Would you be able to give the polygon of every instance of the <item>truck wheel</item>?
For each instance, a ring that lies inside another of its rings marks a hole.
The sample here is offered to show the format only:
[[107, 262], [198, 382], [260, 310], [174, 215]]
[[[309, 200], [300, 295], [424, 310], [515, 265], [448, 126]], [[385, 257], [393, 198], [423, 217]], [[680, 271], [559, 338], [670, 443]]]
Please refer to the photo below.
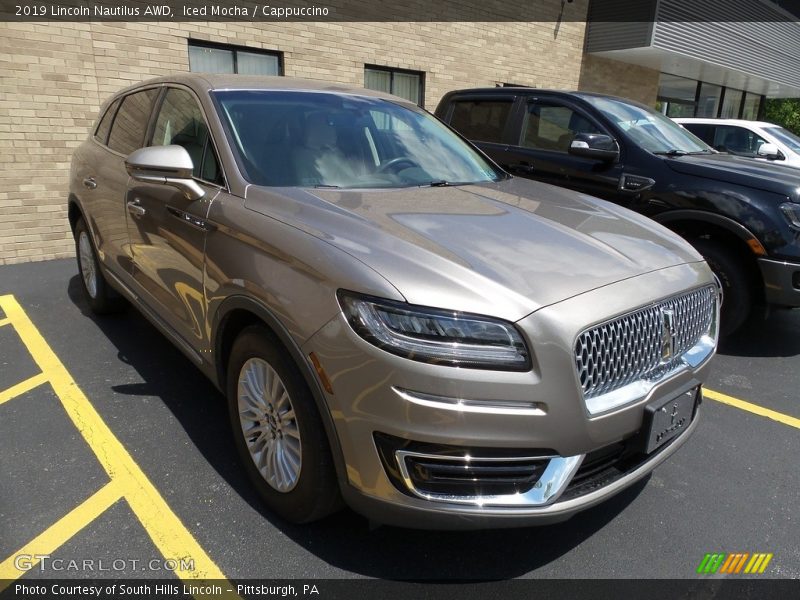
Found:
[[691, 243], [705, 259], [711, 269], [718, 278], [722, 286], [722, 298], [720, 336], [728, 336], [738, 329], [744, 322], [750, 313], [753, 301], [753, 286], [751, 278], [741, 258], [737, 253], [723, 245], [704, 239], [696, 239]]
[[227, 383], [228, 408], [236, 447], [250, 479], [269, 508], [291, 523], [305, 523], [317, 520], [335, 511], [341, 504], [339, 490], [327, 437], [316, 404], [308, 387], [285, 350], [268, 330], [260, 326], [252, 326], [245, 329], [235, 341], [230, 356]]

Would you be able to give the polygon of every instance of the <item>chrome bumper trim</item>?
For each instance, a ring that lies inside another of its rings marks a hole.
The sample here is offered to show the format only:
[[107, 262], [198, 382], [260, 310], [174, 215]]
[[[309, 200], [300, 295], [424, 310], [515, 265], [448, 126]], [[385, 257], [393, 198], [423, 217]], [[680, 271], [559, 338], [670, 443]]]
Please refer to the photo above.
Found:
[[535, 402], [520, 402], [505, 400], [482, 400], [448, 397], [412, 391], [396, 387], [392, 387], [393, 391], [404, 400], [425, 407], [445, 410], [486, 414], [491, 414], [525, 416], [542, 416], [546, 414], [546, 405]]
[[569, 457], [551, 456], [542, 456], [505, 458], [479, 458], [483, 462], [507, 462], [511, 461], [550, 460], [548, 465], [540, 478], [528, 492], [515, 494], [482, 496], [462, 496], [427, 493], [418, 489], [414, 484], [409, 474], [405, 458], [411, 457], [468, 463], [472, 457], [453, 457], [398, 450], [395, 455], [405, 485], [415, 496], [429, 501], [470, 505], [480, 507], [496, 506], [505, 507], [529, 507], [544, 506], [555, 502], [564, 491], [578, 469], [585, 455], [578, 455]]

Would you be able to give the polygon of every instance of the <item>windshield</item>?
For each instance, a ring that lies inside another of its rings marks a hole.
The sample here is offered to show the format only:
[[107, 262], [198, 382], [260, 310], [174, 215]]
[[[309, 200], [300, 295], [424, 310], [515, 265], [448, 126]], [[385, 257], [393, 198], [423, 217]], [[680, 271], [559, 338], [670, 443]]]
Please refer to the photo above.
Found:
[[651, 109], [617, 99], [587, 95], [582, 95], [583, 99], [590, 103], [625, 132], [636, 143], [652, 153], [677, 155], [715, 152], [707, 144], [667, 117]]
[[255, 184], [269, 186], [357, 188], [394, 188], [430, 185], [450, 185], [495, 181], [505, 176], [434, 117], [423, 111], [383, 99], [318, 92], [265, 91], [221, 91], [213, 93], [231, 144], [247, 179]]
[[765, 128], [769, 133], [795, 152], [800, 153], [800, 137], [785, 129], [782, 127], [777, 126], [773, 127]]

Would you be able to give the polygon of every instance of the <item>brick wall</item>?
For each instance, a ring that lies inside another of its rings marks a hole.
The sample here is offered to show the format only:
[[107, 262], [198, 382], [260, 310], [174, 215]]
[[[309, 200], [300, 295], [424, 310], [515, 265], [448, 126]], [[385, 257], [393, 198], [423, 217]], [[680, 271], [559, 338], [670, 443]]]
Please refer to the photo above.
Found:
[[[66, 218], [67, 181], [71, 151], [86, 138], [101, 102], [122, 87], [156, 76], [188, 70], [187, 38], [283, 51], [285, 75], [363, 85], [364, 63], [425, 71], [425, 107], [432, 111], [446, 90], [506, 82], [543, 87], [574, 89], [579, 85], [585, 27], [583, 22], [491, 23], [168, 23], [0, 23], [0, 248], [0, 264], [69, 256], [74, 252]], [[547, 0], [556, 8], [560, 0]]]
[[579, 89], [583, 91], [589, 91], [608, 94], [632, 99], [653, 107], [656, 102], [658, 92], [660, 71], [588, 54], [583, 57], [580, 76]]

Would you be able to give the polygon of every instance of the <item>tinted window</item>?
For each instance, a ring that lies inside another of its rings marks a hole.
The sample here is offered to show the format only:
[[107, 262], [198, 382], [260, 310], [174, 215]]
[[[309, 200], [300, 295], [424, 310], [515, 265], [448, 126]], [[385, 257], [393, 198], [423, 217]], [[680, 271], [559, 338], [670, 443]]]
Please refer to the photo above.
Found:
[[765, 140], [753, 132], [742, 127], [722, 125], [716, 126], [712, 146], [719, 151], [739, 155], [753, 157], [757, 156], [757, 151], [761, 144], [767, 143]]
[[186, 149], [192, 159], [194, 167], [193, 176], [217, 183], [220, 178], [219, 166], [211, 144], [207, 125], [201, 110], [192, 94], [184, 90], [172, 88], [168, 90], [161, 105], [153, 133], [151, 145], [179, 145]]
[[113, 124], [109, 138], [108, 144], [110, 148], [123, 154], [127, 155], [143, 146], [146, 130], [154, 99], [159, 91], [154, 88], [131, 94], [123, 98], [122, 103]]
[[495, 181], [504, 176], [437, 119], [418, 108], [381, 99], [316, 92], [260, 91], [214, 91], [230, 143], [249, 180], [259, 185], [276, 186], [363, 188], [389, 188], [472, 183]]
[[577, 133], [602, 133], [590, 120], [567, 106], [543, 103], [536, 103], [528, 104], [522, 131], [520, 144], [525, 147], [568, 153], [569, 145]]
[[713, 146], [715, 126], [711, 125], [695, 123], [685, 123], [681, 125], [708, 144]]
[[95, 132], [95, 138], [104, 145], [107, 141], [109, 130], [110, 130], [114, 115], [120, 103], [120, 99], [117, 99], [109, 106], [99, 123]]
[[502, 142], [502, 134], [513, 104], [511, 99], [507, 100], [495, 100], [455, 101], [450, 125], [467, 138], [471, 140], [487, 142]]

